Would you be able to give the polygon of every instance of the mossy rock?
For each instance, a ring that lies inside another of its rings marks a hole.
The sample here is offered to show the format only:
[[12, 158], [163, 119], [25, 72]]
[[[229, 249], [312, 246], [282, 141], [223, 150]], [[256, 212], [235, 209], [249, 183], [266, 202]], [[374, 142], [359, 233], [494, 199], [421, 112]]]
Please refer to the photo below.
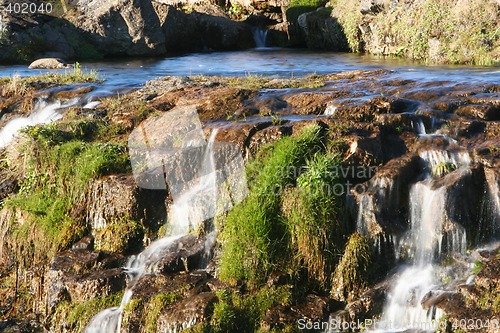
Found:
[[371, 250], [367, 239], [357, 231], [349, 237], [344, 253], [340, 262], [336, 268], [332, 276], [332, 283], [331, 296], [335, 299], [341, 301], [351, 301], [357, 298], [365, 289], [368, 285], [370, 276]]

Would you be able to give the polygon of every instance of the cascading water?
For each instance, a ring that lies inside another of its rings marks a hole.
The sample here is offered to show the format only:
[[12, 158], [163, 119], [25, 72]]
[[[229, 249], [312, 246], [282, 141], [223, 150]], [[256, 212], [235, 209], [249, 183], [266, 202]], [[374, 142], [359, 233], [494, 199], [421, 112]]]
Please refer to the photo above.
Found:
[[[410, 190], [410, 229], [405, 237], [400, 241], [397, 257], [406, 257], [411, 258], [410, 265], [403, 268], [400, 274], [392, 285], [387, 302], [384, 308], [379, 332], [388, 332], [403, 331], [413, 329], [428, 331], [434, 330], [436, 322], [443, 313], [432, 306], [427, 307], [421, 305], [428, 292], [439, 287], [439, 282], [436, 276], [439, 268], [439, 261], [446, 255], [461, 253], [465, 253], [467, 244], [465, 229], [453, 222], [449, 221], [446, 212], [446, 188], [438, 183], [431, 175], [429, 171], [441, 163], [453, 164], [460, 168], [454, 172], [466, 172], [470, 162], [470, 158], [467, 152], [452, 152], [432, 150], [420, 152], [420, 157], [426, 162], [427, 168], [425, 179], [413, 184]], [[446, 244], [443, 243], [446, 238]]]
[[124, 269], [130, 277], [130, 281], [122, 299], [120, 306], [104, 310], [95, 316], [85, 329], [85, 333], [115, 333], [120, 331], [121, 319], [124, 307], [128, 304], [133, 294], [133, 290], [138, 281], [146, 274], [153, 272], [155, 267], [167, 253], [175, 251], [177, 241], [191, 231], [197, 229], [208, 216], [213, 216], [217, 201], [218, 192], [217, 185], [217, 176], [214, 159], [214, 144], [217, 130], [213, 130], [205, 150], [198, 173], [197, 182], [193, 187], [189, 188], [177, 197], [176, 197], [168, 215], [170, 231], [169, 235], [154, 242], [138, 255], [130, 258], [127, 265]]
[[268, 31], [267, 29], [255, 28], [253, 28], [252, 31], [255, 44], [257, 48], [265, 48], [267, 39]]
[[0, 148], [7, 146], [12, 141], [19, 130], [25, 127], [40, 124], [46, 124], [61, 119], [63, 115], [61, 111], [65, 109], [78, 104], [80, 100], [79, 98], [75, 98], [62, 103], [61, 101], [57, 100], [53, 102], [48, 102], [44, 99], [39, 99], [36, 103], [30, 115], [25, 117], [17, 117], [10, 120], [4, 127], [0, 129]]

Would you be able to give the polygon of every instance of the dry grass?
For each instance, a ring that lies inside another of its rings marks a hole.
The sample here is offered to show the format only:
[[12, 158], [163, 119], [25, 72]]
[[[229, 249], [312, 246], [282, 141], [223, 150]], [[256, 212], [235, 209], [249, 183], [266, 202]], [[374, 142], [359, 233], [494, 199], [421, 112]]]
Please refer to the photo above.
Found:
[[[498, 11], [498, 3], [494, 0], [441, 0], [407, 1], [397, 5], [383, 8], [381, 12], [376, 15], [361, 15], [359, 8], [361, 0], [348, 0], [344, 1], [330, 1], [333, 7], [332, 16], [337, 18], [342, 25], [352, 51], [364, 51], [378, 54], [403, 56], [412, 59], [435, 63], [490, 65], [500, 63], [500, 11]], [[364, 42], [360, 27], [367, 29], [368, 24], [373, 36], [369, 37], [365, 48], [362, 47]], [[378, 44], [372, 41], [379, 41]]]

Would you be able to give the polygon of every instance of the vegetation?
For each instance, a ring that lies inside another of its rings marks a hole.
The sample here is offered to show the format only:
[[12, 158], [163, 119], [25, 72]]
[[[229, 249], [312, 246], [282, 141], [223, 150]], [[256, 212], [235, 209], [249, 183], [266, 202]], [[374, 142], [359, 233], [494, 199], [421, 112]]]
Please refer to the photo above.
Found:
[[306, 127], [297, 137], [286, 137], [262, 150], [259, 156], [248, 165], [247, 171], [250, 188], [250, 193], [244, 202], [232, 210], [222, 222], [222, 256], [220, 264], [220, 278], [231, 284], [244, 283], [253, 288], [260, 286], [271, 271], [285, 272], [298, 279], [305, 270], [308, 280], [314, 285], [318, 283], [324, 287], [329, 286], [331, 274], [345, 243], [343, 228], [343, 209], [342, 180], [336, 170], [341, 164], [338, 151], [327, 151], [326, 135], [319, 126]]
[[125, 146], [118, 143], [89, 142], [99, 130], [99, 126], [94, 122], [76, 121], [67, 123], [30, 127], [24, 130], [27, 139], [22, 146], [19, 160], [11, 162], [11, 171], [20, 174], [18, 193], [5, 200], [5, 207], [24, 216], [22, 221], [12, 221], [12, 235], [8, 243], [18, 258], [24, 259], [20, 266], [29, 266], [42, 263], [57, 251], [66, 248], [85, 233], [86, 226], [82, 214], [82, 208], [85, 203], [85, 194], [91, 181], [104, 175], [129, 171], [128, 155]]
[[241, 295], [237, 293], [224, 290], [218, 293], [219, 302], [215, 304], [212, 316], [209, 325], [210, 332], [218, 333], [231, 332], [253, 333], [259, 331], [261, 325], [261, 321], [264, 317], [266, 311], [280, 305], [290, 305], [292, 296], [288, 285], [277, 287], [264, 287], [254, 294]]
[[322, 148], [322, 136], [320, 127], [314, 126], [305, 129], [298, 137], [287, 137], [279, 141], [267, 150], [267, 154], [249, 167], [249, 181], [251, 188], [251, 192], [245, 201], [231, 211], [223, 223], [222, 237], [223, 249], [220, 271], [221, 278], [232, 283], [245, 280], [255, 285], [260, 284], [270, 271], [283, 263], [284, 256], [289, 253], [288, 240], [288, 234], [284, 220], [280, 213], [279, 207], [281, 193], [285, 187], [293, 184], [297, 177], [296, 173], [305, 162], [306, 158]]
[[441, 177], [457, 169], [456, 165], [450, 162], [442, 162], [432, 167], [431, 174], [433, 176], [437, 177]]
[[22, 97], [34, 92], [38, 88], [42, 86], [46, 88], [53, 86], [77, 83], [100, 82], [102, 79], [95, 70], [84, 70], [77, 62], [73, 69], [58, 71], [35, 76], [21, 77], [18, 75], [14, 75], [10, 78], [0, 79], [2, 97]]
[[367, 239], [361, 234], [356, 232], [349, 237], [342, 259], [336, 268], [332, 278], [333, 284], [331, 293], [333, 298], [342, 301], [352, 301], [361, 294], [368, 285], [370, 278], [371, 250]]
[[[382, 7], [380, 12], [374, 16], [363, 16], [359, 10], [361, 0], [330, 1], [333, 8], [332, 16], [337, 18], [342, 26], [351, 50], [355, 52], [366, 51], [373, 52], [377, 48], [386, 54], [405, 56], [411, 59], [431, 62], [462, 63], [482, 65], [496, 64], [500, 61], [498, 50], [500, 46], [500, 21], [496, 2], [491, 0], [470, 0], [458, 2], [450, 0], [446, 0], [438, 2], [432, 0], [416, 1], [403, 5]], [[370, 29], [380, 43], [378, 47], [366, 50], [359, 25], [368, 24], [375, 28]]]
[[330, 275], [339, 255], [343, 242], [343, 231], [342, 211], [343, 205], [341, 193], [335, 193], [335, 185], [340, 184], [338, 176], [334, 170], [340, 166], [341, 158], [322, 153], [318, 153], [305, 163], [305, 171], [297, 179], [297, 187], [291, 189], [284, 194], [282, 202], [282, 209], [286, 218], [292, 247], [296, 255], [294, 259], [298, 260], [299, 267], [303, 265], [307, 268], [310, 279], [316, 279], [324, 285], [328, 283]]
[[[311, 74], [301, 78], [279, 79], [274, 79], [258, 75], [250, 74], [250, 73], [245, 76], [240, 77], [220, 78], [223, 83], [231, 87], [247, 90], [276, 89], [296, 88], [313, 89], [323, 87], [325, 83], [330, 77], [327, 75], [323, 75]], [[205, 82], [208, 80], [213, 80], [213, 78], [209, 78], [202, 76], [193, 76], [191, 79], [198, 82]]]
[[[52, 318], [53, 323], [59, 323], [51, 327], [56, 327], [61, 330], [58, 332], [82, 332], [85, 327], [96, 314], [107, 308], [119, 306], [123, 295], [123, 293], [115, 293], [108, 296], [102, 296], [78, 303], [68, 301], [64, 301], [58, 305], [55, 313]], [[60, 325], [64, 322], [64, 326]]]
[[145, 314], [144, 323], [145, 321], [145, 332], [157, 332], [157, 319], [162, 311], [166, 306], [175, 302], [178, 297], [177, 293], [161, 293], [154, 296], [147, 304], [144, 312]]

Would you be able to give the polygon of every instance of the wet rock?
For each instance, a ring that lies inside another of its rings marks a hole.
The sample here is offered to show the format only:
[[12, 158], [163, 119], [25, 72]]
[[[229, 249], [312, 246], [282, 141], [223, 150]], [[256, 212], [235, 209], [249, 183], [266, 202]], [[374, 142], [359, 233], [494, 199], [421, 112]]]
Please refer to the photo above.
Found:
[[34, 320], [26, 319], [18, 321], [10, 320], [0, 321], [0, 331], [4, 333], [48, 333], [48, 331], [44, 328], [42, 324]]
[[60, 59], [56, 58], [42, 58], [36, 60], [32, 62], [29, 66], [30, 69], [62, 69], [71, 68], [72, 66], [68, 64], [64, 61]]
[[290, 307], [281, 305], [268, 309], [261, 323], [261, 327], [265, 330], [284, 330], [286, 323], [296, 325], [299, 319], [302, 319], [306, 321], [317, 322], [321, 322], [326, 320], [329, 312], [329, 303], [327, 298], [312, 294], [308, 294], [299, 302]]
[[376, 96], [365, 102], [359, 103], [355, 100], [345, 102], [338, 106], [334, 116], [342, 119], [366, 122], [371, 122], [375, 120], [378, 115], [386, 113], [392, 113], [411, 112], [415, 110], [417, 106], [416, 102], [406, 99], [397, 98], [382, 96]]
[[356, 229], [373, 241], [377, 256], [384, 259], [380, 262], [387, 263], [389, 268], [394, 258], [394, 244], [392, 236], [402, 234], [407, 227], [408, 211], [408, 201], [410, 189], [410, 185], [422, 171], [419, 156], [412, 154], [408, 154], [400, 158], [392, 160], [378, 170], [371, 180], [363, 184], [363, 188], [354, 188], [351, 192], [351, 207], [356, 218]]
[[94, 244], [94, 239], [92, 236], [88, 235], [89, 236], [85, 236], [80, 240], [72, 245], [72, 250], [93, 250]]
[[246, 152], [247, 149], [250, 145], [253, 136], [260, 131], [272, 125], [272, 121], [265, 119], [256, 119], [255, 121], [239, 122], [234, 122], [220, 128], [217, 134], [216, 140], [226, 142], [231, 142], [237, 144], [240, 148], [242, 152]]
[[171, 273], [164, 275], [145, 275], [137, 284], [134, 290], [134, 296], [143, 299], [148, 299], [156, 295], [161, 292], [166, 293], [175, 293], [180, 292], [179, 296], [187, 296], [195, 294], [193, 290], [203, 289], [202, 286], [208, 286], [207, 290], [216, 291], [216, 287], [213, 290], [211, 286], [220, 286], [221, 290], [227, 287], [218, 280], [214, 279], [203, 270], [195, 270], [195, 271], [176, 273]]
[[455, 112], [456, 114], [463, 115], [468, 117], [481, 119], [489, 121], [493, 121], [500, 120], [500, 105], [484, 104], [478, 105], [466, 105], [458, 108]]
[[346, 164], [353, 165], [374, 166], [378, 165], [382, 163], [384, 159], [382, 151], [382, 144], [381, 137], [375, 133], [367, 137], [359, 136], [355, 135], [347, 137], [346, 140], [349, 145], [349, 148], [347, 154], [344, 158]]
[[481, 203], [484, 191], [485, 179], [483, 168], [475, 166], [468, 170], [457, 170], [451, 173], [438, 182], [438, 186], [441, 186], [446, 193], [445, 209], [449, 224], [444, 226], [446, 233], [444, 239], [444, 245], [448, 241], [452, 241], [454, 229], [453, 224], [457, 224], [466, 230], [468, 239], [474, 243], [487, 236], [482, 229], [480, 224], [481, 218]]
[[164, 274], [182, 271], [188, 271], [199, 268], [201, 265], [205, 251], [205, 243], [204, 239], [199, 239], [193, 235], [186, 235], [177, 240], [168, 250], [168, 252], [161, 256], [160, 261], [155, 266], [155, 273]]
[[125, 287], [125, 275], [119, 267], [123, 265], [125, 260], [122, 256], [106, 254], [102, 252], [78, 249], [63, 252], [54, 257], [45, 276], [45, 283], [46, 287], [44, 291], [48, 313], [52, 313], [60, 302], [67, 300], [75, 301], [86, 300], [99, 296], [102, 292], [107, 295], [112, 292], [120, 290]]
[[[463, 327], [463, 319], [474, 319], [474, 322], [482, 322], [484, 327], [479, 327], [481, 332], [493, 333], [499, 329], [494, 325], [489, 325], [486, 327], [485, 323], [491, 323], [492, 319], [497, 317], [500, 312], [498, 291], [500, 287], [500, 259], [497, 255], [483, 260], [483, 265], [474, 280], [474, 284], [464, 284], [456, 286], [452, 291], [438, 294], [439, 297], [435, 298], [435, 305], [446, 313], [448, 322], [450, 326]], [[498, 248], [494, 252], [498, 253]], [[462, 318], [462, 323], [459, 322]]]
[[67, 279], [64, 283], [68, 290], [70, 297], [73, 302], [80, 302], [103, 296], [107, 296], [113, 293], [123, 290], [126, 286], [126, 276], [121, 268], [115, 268], [102, 271], [97, 271], [77, 277]]
[[13, 178], [8, 178], [0, 183], [0, 203], [10, 194], [14, 192], [18, 189], [18, 184], [17, 179]]
[[327, 93], [305, 92], [303, 93], [299, 92], [297, 93], [293, 93], [283, 97], [283, 100], [286, 101], [289, 107], [289, 111], [288, 112], [296, 114], [309, 114], [322, 115], [325, 111], [328, 102], [333, 98], [332, 94]]
[[190, 327], [198, 323], [206, 321], [210, 316], [213, 310], [214, 303], [218, 300], [215, 294], [211, 292], [203, 292], [189, 297], [188, 297], [179, 302], [172, 308], [160, 315], [157, 320], [157, 330], [160, 332], [176, 332]]

